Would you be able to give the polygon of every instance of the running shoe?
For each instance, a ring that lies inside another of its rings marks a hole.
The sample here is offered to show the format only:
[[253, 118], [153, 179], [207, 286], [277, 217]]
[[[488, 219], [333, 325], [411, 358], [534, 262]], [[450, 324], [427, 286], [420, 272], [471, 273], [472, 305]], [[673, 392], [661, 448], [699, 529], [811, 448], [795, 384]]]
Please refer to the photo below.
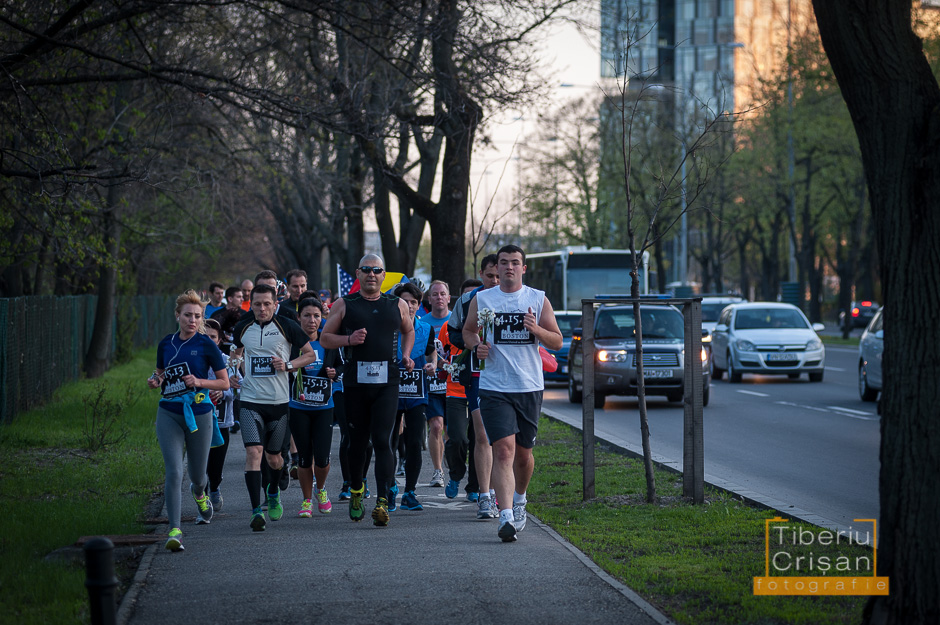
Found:
[[283, 507], [280, 501], [279, 493], [274, 495], [268, 495], [268, 515], [272, 521], [276, 521], [280, 520], [283, 514]]
[[312, 499], [305, 499], [302, 503], [300, 511], [298, 512], [298, 516], [302, 518], [310, 518], [312, 515]]
[[405, 466], [405, 459], [400, 459], [396, 473], [396, 477], [406, 477]]
[[257, 532], [265, 530], [266, 520], [263, 512], [260, 506], [253, 510], [252, 517], [250, 521], [250, 526], [252, 530]]
[[450, 499], [455, 499], [459, 491], [460, 482], [457, 480], [450, 479], [445, 489], [445, 496]]
[[354, 489], [350, 489], [349, 517], [353, 521], [357, 522], [361, 521], [364, 515], [363, 498], [364, 490], [364, 486], [358, 490]]
[[513, 511], [513, 524], [517, 532], [522, 532], [525, 528], [527, 519], [526, 508], [526, 502], [521, 502], [523, 503], [514, 504], [512, 509]]
[[419, 511], [423, 510], [423, 506], [419, 502], [414, 491], [407, 491], [402, 496], [400, 506], [401, 510]]
[[191, 483], [191, 493], [194, 500], [197, 505], [197, 509], [198, 513], [195, 520], [196, 524], [209, 524], [213, 515], [213, 506], [209, 497], [203, 493], [201, 497], [196, 496], [195, 486]]
[[169, 531], [167, 542], [165, 544], [165, 548], [172, 552], [184, 551], [184, 548], [181, 542], [182, 536], [182, 531], [178, 528], [174, 528]]
[[350, 499], [350, 487], [349, 482], [345, 481], [342, 484], [341, 490], [339, 496], [339, 501], [345, 501]]
[[487, 496], [487, 497], [479, 499], [478, 504], [477, 519], [482, 520], [486, 520], [498, 518], [498, 511], [495, 507], [491, 498]]
[[466, 498], [468, 502], [478, 502], [479, 500], [479, 493], [475, 492], [467, 492]]
[[444, 483], [443, 470], [434, 470], [430, 481], [429, 486], [434, 487], [443, 487]]
[[209, 493], [210, 501], [212, 504], [214, 512], [221, 512], [223, 505], [223, 500], [220, 489], [216, 491], [212, 491]]
[[368, 489], [368, 484], [366, 479], [363, 479], [363, 484], [364, 490], [363, 499], [369, 499], [371, 496], [371, 492], [369, 488]]
[[332, 505], [329, 499], [326, 489], [320, 489], [314, 491], [317, 499], [319, 512], [323, 514], [329, 514], [332, 509]]
[[511, 542], [517, 540], [516, 536], [517, 532], [512, 521], [502, 521], [499, 526], [498, 531], [498, 537], [504, 542]]
[[399, 491], [398, 483], [397, 483], [388, 489], [389, 498], [387, 507], [389, 512], [396, 511], [396, 502]]
[[288, 472], [290, 480], [298, 480], [298, 470], [299, 468], [297, 464], [292, 462]]
[[379, 497], [377, 500], [376, 505], [372, 513], [373, 524], [376, 526], [387, 526], [389, 522], [388, 503], [385, 498]]

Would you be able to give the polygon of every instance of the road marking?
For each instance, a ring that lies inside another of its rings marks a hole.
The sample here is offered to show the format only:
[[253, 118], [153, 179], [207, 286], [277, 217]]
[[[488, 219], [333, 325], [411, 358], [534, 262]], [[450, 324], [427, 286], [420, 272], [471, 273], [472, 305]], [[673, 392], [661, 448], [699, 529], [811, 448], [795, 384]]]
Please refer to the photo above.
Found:
[[846, 370], [845, 368], [841, 368], [835, 367], [827, 366], [826, 365], [825, 370], [829, 371], [840, 372], [845, 372]]
[[858, 415], [868, 416], [872, 416], [873, 413], [865, 411], [860, 411], [852, 409], [842, 407], [838, 406], [829, 406], [827, 407], [833, 410], [851, 413]]
[[768, 397], [771, 395], [767, 394], [758, 392], [743, 390], [737, 390], [738, 393], [761, 397]]
[[816, 406], [806, 405], [783, 401], [777, 401], [773, 403], [780, 405], [800, 408], [825, 413], [834, 413], [842, 416], [859, 420], [872, 421], [877, 421], [878, 417], [866, 416], [862, 415], [871, 415], [871, 413], [863, 412], [834, 406], [830, 406], [825, 408]]

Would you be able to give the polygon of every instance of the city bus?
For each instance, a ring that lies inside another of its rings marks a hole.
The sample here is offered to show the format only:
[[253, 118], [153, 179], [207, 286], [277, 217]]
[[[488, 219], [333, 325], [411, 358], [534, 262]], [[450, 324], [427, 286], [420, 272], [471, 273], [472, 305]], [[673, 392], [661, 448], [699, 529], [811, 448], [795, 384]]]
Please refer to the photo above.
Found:
[[[632, 266], [632, 259], [630, 250], [577, 246], [551, 252], [527, 254], [525, 284], [545, 292], [554, 310], [580, 311], [582, 298], [593, 298], [600, 294], [615, 294], [629, 296], [631, 289], [630, 270]], [[649, 252], [644, 252], [639, 272], [639, 294], [649, 294]]]

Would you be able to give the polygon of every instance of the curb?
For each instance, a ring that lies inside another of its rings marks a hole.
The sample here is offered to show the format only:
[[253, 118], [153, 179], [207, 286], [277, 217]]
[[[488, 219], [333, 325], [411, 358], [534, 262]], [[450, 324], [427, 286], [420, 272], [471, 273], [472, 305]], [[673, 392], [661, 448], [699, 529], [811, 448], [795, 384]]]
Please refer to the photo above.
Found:
[[[705, 485], [727, 494], [750, 505], [760, 508], [774, 511], [788, 519], [807, 523], [838, 532], [840, 531], [849, 532], [852, 527], [804, 510], [786, 502], [774, 498], [745, 488], [733, 482], [707, 474], [703, 477]], [[621, 439], [605, 439], [595, 434], [595, 441], [624, 455], [642, 460], [643, 456], [642, 450]], [[682, 475], [682, 460], [675, 461], [662, 456], [652, 454], [652, 461], [657, 467], [678, 475]], [[543, 415], [581, 431], [581, 427], [566, 420], [564, 416], [554, 410], [542, 408]]]

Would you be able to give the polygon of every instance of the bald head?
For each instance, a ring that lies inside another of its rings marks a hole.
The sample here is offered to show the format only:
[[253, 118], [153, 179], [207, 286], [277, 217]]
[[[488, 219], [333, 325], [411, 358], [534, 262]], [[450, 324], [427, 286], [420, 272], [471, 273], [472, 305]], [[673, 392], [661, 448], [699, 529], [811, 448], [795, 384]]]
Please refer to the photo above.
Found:
[[370, 266], [379, 266], [384, 267], [384, 261], [381, 256], [371, 253], [362, 257], [359, 264], [361, 266], [369, 265]]

